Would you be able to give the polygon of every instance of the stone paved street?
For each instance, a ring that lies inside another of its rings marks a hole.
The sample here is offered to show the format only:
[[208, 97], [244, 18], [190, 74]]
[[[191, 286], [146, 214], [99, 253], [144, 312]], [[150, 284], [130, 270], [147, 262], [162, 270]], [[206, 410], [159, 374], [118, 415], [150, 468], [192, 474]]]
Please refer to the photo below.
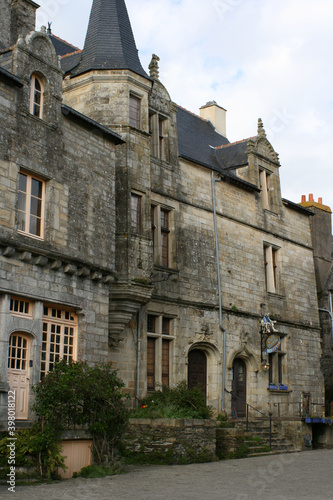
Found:
[[6, 486], [0, 486], [0, 499], [13, 498], [21, 500], [155, 500], [163, 499], [174, 500], [216, 500], [221, 499], [244, 500], [285, 500], [289, 499], [298, 500], [310, 499], [317, 500], [330, 500], [333, 496], [333, 450], [319, 450], [306, 452], [219, 462], [184, 466], [148, 466], [132, 467], [127, 474], [100, 479], [73, 479], [50, 485], [24, 486], [17, 488], [16, 493], [8, 493]]

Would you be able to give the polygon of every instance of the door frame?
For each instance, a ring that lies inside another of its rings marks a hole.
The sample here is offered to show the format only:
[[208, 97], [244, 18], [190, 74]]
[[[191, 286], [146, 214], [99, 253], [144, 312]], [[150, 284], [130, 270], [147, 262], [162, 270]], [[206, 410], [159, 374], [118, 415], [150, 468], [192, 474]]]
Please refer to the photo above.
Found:
[[[29, 402], [30, 376], [30, 363], [32, 343], [32, 338], [30, 334], [22, 331], [15, 331], [10, 334], [8, 342], [7, 363], [7, 379], [10, 390], [15, 392], [15, 402], [16, 420], [28, 420]], [[12, 345], [12, 340], [14, 336], [18, 337], [26, 341], [26, 348], [22, 345]], [[16, 366], [19, 364], [20, 368], [9, 366], [9, 361]], [[23, 348], [25, 351], [25, 357], [22, 357], [21, 352]], [[20, 348], [20, 355], [17, 356], [17, 350]], [[22, 370], [22, 365], [24, 362], [24, 367]], [[16, 351], [13, 353], [14, 348]], [[12, 349], [11, 352], [8, 350]]]
[[208, 388], [207, 387], [207, 383], [208, 363], [208, 359], [207, 354], [204, 350], [197, 347], [196, 347], [192, 349], [188, 352], [187, 362], [188, 361], [187, 373], [188, 387], [190, 387], [189, 383], [190, 381], [190, 367], [191, 363], [190, 360], [190, 356], [195, 352], [199, 352], [201, 353], [204, 360], [205, 360], [204, 365], [204, 375], [205, 381], [203, 389], [205, 389], [203, 391], [206, 397], [207, 397]]
[[[238, 417], [246, 417], [247, 393], [247, 368], [246, 363], [244, 359], [239, 357], [236, 357], [233, 362], [232, 369], [233, 376], [232, 379], [232, 408], [234, 408], [236, 412]], [[239, 387], [238, 375], [236, 379], [235, 376], [236, 372], [235, 369], [239, 363], [244, 367], [243, 373], [244, 379], [243, 383], [243, 387]], [[239, 388], [244, 395], [240, 397], [238, 394]]]

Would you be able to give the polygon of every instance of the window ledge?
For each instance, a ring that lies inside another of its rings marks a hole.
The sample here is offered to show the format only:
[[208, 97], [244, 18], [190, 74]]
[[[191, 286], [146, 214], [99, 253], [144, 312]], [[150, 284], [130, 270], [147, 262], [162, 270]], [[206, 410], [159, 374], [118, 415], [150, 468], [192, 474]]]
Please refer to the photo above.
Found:
[[283, 299], [285, 298], [285, 295], [275, 292], [273, 292], [267, 291], [267, 295], [270, 297], [278, 298]]
[[279, 217], [279, 212], [276, 212], [270, 209], [266, 208], [264, 208], [264, 212], [270, 215], [277, 217]]
[[179, 270], [167, 267], [166, 267], [160, 265], [156, 265], [155, 263], [154, 268], [154, 270], [161, 272], [166, 272], [172, 274], [176, 274], [177, 276], [180, 272]]

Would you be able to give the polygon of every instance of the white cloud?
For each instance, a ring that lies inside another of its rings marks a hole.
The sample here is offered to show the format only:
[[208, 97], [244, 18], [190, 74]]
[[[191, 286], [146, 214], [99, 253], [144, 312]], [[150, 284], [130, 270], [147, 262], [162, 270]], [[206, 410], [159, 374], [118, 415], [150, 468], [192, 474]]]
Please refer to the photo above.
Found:
[[[160, 77], [175, 102], [197, 113], [200, 106], [213, 99], [228, 109], [228, 135], [230, 140], [239, 140], [256, 134], [257, 118], [262, 118], [273, 147], [281, 155], [282, 195], [298, 203], [302, 194], [314, 193], [315, 198], [322, 196], [325, 203], [333, 207], [333, 155], [332, 148], [333, 126], [333, 69], [330, 63], [333, 40], [333, 3], [329, 0], [200, 0], [127, 0], [126, 2], [142, 64], [147, 68], [153, 52], [160, 56]], [[53, 33], [82, 48], [92, 0], [41, 0], [41, 17], [45, 18], [46, 7], [55, 14], [47, 20], [53, 20]]]

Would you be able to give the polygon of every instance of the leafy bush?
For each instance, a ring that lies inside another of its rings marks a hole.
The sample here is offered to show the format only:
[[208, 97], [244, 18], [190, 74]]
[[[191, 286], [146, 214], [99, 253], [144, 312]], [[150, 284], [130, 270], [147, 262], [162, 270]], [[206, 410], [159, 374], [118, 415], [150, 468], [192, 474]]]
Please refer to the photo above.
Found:
[[72, 476], [74, 477], [95, 478], [100, 478], [108, 476], [117, 475], [121, 473], [121, 471], [119, 467], [118, 468], [114, 466], [110, 467], [106, 465], [91, 465], [89, 466], [83, 467], [80, 472], [81, 473], [76, 473]]
[[212, 409], [206, 403], [206, 398], [200, 387], [189, 389], [184, 381], [173, 388], [163, 386], [161, 390], [155, 391], [143, 399], [141, 408], [132, 412], [130, 416], [133, 418], [186, 418], [207, 419], [212, 417]]
[[122, 393], [124, 383], [117, 376], [116, 372], [107, 364], [91, 367], [85, 362], [66, 363], [62, 360], [54, 365], [53, 371], [48, 373], [40, 384], [35, 388], [36, 398], [33, 408], [38, 418], [38, 425], [40, 426], [41, 444], [44, 450], [55, 443], [60, 442], [62, 432], [67, 429], [83, 426], [91, 432], [93, 437], [93, 449], [98, 463], [108, 462], [110, 457], [113, 461], [114, 446], [121, 436], [126, 427], [128, 419], [128, 412], [125, 408], [124, 400], [127, 396]]

